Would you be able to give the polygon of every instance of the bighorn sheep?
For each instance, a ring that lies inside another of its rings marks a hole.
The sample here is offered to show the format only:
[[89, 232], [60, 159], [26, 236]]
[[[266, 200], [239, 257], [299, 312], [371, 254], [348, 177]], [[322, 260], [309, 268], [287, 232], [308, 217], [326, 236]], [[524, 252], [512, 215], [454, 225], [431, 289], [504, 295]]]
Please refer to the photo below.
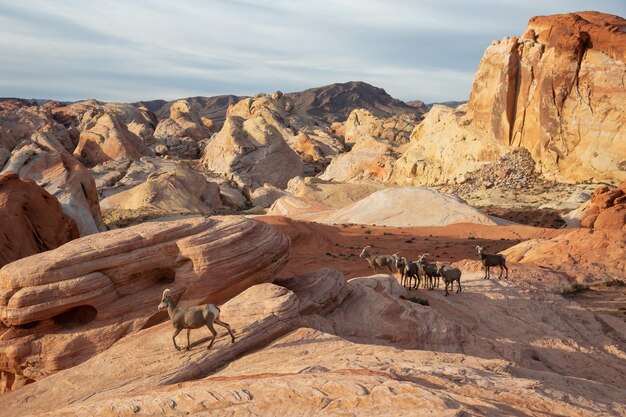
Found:
[[435, 287], [435, 282], [438, 289], [439, 287], [439, 279], [440, 275], [438, 271], [437, 264], [428, 262], [428, 257], [431, 254], [425, 253], [420, 256], [417, 262], [420, 266], [423, 272], [424, 278], [424, 288], [427, 288], [432, 291]]
[[392, 254], [394, 255], [390, 255], [394, 258], [394, 266], [395, 266], [398, 273], [400, 273], [401, 279], [401, 285], [404, 285], [405, 275], [406, 260], [404, 257], [400, 257], [396, 254]]
[[484, 279], [489, 279], [489, 271], [490, 267], [495, 266], [500, 266], [500, 274], [498, 278], [500, 280], [505, 269], [506, 273], [505, 279], [508, 279], [508, 269], [506, 265], [506, 259], [504, 255], [500, 254], [488, 254], [484, 252], [484, 247], [480, 246], [476, 246], [477, 251], [482, 263], [485, 268], [485, 275]]
[[362, 252], [359, 256], [361, 258], [365, 258], [368, 262], [370, 266], [374, 269], [374, 273], [377, 273], [377, 268], [388, 267], [390, 272], [393, 273], [391, 266], [394, 264], [394, 258], [389, 255], [374, 255], [370, 253], [368, 249], [372, 249], [369, 245], [364, 248]]
[[181, 307], [177, 307], [170, 294], [170, 289], [165, 289], [163, 293], [161, 301], [158, 307], [159, 311], [167, 308], [168, 314], [175, 329], [176, 329], [172, 338], [174, 345], [177, 350], [182, 350], [176, 343], [175, 337], [184, 329], [187, 329], [187, 351], [190, 347], [190, 343], [189, 338], [190, 334], [190, 330], [205, 326], [212, 332], [212, 338], [207, 348], [211, 348], [216, 338], [217, 332], [213, 326], [213, 322], [227, 329], [232, 339], [233, 344], [235, 341], [235, 337], [229, 324], [219, 319], [220, 310], [215, 304], [208, 304], [199, 306]]
[[457, 293], [462, 291], [460, 281], [462, 273], [459, 268], [452, 268], [448, 263], [438, 264], [437, 272], [441, 275], [445, 285], [445, 296], [449, 295], [448, 289], [448, 285], [451, 284], [451, 290], [454, 291], [454, 281], [457, 281], [458, 285]]
[[407, 260], [405, 268], [405, 276], [408, 280], [409, 288], [411, 288], [411, 284], [413, 278], [415, 278], [415, 284], [412, 288], [419, 288], [421, 280], [420, 275], [420, 265], [415, 262], [408, 262]]

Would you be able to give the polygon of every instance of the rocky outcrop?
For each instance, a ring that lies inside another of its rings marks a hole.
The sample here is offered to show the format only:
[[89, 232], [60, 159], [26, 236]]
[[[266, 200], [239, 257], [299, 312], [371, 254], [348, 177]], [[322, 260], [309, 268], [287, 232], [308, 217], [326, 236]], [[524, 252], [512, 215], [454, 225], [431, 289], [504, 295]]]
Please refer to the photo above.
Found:
[[205, 148], [200, 162], [211, 171], [231, 177], [239, 186], [255, 189], [267, 183], [284, 189], [291, 178], [302, 175], [302, 164], [297, 154], [289, 147], [280, 131], [270, 124], [261, 116], [245, 119], [238, 116], [228, 116], [221, 131], [214, 136]]
[[468, 173], [482, 168], [485, 164], [495, 160], [509, 151], [506, 147], [488, 138], [480, 131], [472, 126], [463, 109], [453, 109], [440, 105], [436, 105], [431, 109], [422, 122], [411, 134], [411, 143], [394, 164], [393, 174], [389, 180], [400, 185], [430, 185], [454, 182], [462, 182]]
[[296, 219], [329, 224], [355, 224], [400, 227], [431, 226], [442, 226], [458, 223], [468, 223], [490, 225], [511, 223], [500, 219], [491, 217], [472, 207], [456, 196], [442, 193], [430, 189], [417, 187], [403, 187], [401, 188], [389, 188], [375, 191], [358, 201], [338, 209], [309, 198], [290, 195], [281, 198], [275, 202], [267, 213], [273, 215], [281, 215]]
[[408, 143], [410, 138], [411, 133], [418, 123], [417, 116], [409, 115], [392, 116], [388, 118], [378, 118], [368, 110], [362, 109], [356, 109], [351, 112], [344, 124], [344, 129], [343, 134], [346, 144], [353, 145], [359, 142], [365, 138], [375, 138], [397, 143]]
[[342, 208], [358, 201], [366, 197], [376, 191], [385, 187], [380, 184], [348, 183], [343, 183], [324, 180], [318, 177], [296, 177], [289, 182], [287, 191], [296, 197], [311, 199], [330, 207], [335, 208]]
[[593, 230], [580, 229], [549, 239], [532, 239], [521, 243], [504, 251], [508, 261], [532, 265], [540, 267], [543, 274], [551, 273], [564, 278], [565, 283], [571, 284], [576, 283], [589, 285], [600, 282], [609, 281], [626, 277], [626, 259], [623, 255], [626, 251], [626, 231], [622, 230], [598, 229]]
[[289, 193], [269, 184], [265, 184], [264, 186], [256, 189], [250, 196], [251, 202], [253, 207], [257, 207], [268, 208], [277, 200], [282, 197]]
[[72, 141], [66, 129], [52, 119], [48, 110], [34, 107], [26, 107], [13, 112], [0, 112], [0, 134], [2, 141], [0, 148], [0, 172], [16, 172], [20, 177], [34, 180], [59, 200], [65, 213], [74, 219], [82, 236], [104, 230], [98, 203], [98, 197], [93, 178], [87, 169], [71, 155]]
[[182, 138], [188, 137], [196, 141], [210, 138], [212, 131], [212, 124], [211, 120], [200, 116], [197, 113], [187, 101], [183, 100], [177, 100], [170, 108], [170, 113], [168, 118], [160, 120], [153, 135], [158, 139], [164, 139], [169, 137]]
[[593, 11], [558, 15], [533, 17], [522, 37], [505, 38], [490, 45], [484, 54], [475, 77], [468, 107], [468, 116], [473, 127], [479, 130], [489, 138], [507, 146], [523, 146], [530, 151], [545, 176], [567, 181], [621, 182], [626, 179], [626, 114], [623, 109], [626, 98], [623, 80], [626, 75], [626, 33], [622, 29], [626, 24], [626, 19]]
[[16, 173], [1, 173], [0, 178], [0, 224], [2, 224], [2, 233], [0, 237], [0, 267], [19, 259], [42, 252], [56, 248], [71, 240], [78, 238], [79, 234], [76, 224], [72, 218], [64, 214], [58, 201], [44, 189], [40, 187], [33, 181], [19, 178]]
[[472, 207], [456, 196], [440, 193], [432, 189], [416, 187], [387, 188], [376, 192], [355, 203], [326, 215], [320, 216], [319, 221], [326, 223], [350, 223], [402, 227], [425, 226], [443, 226], [456, 223], [470, 223], [492, 225], [506, 222], [488, 216]]
[[393, 174], [395, 163], [401, 153], [405, 151], [410, 134], [417, 123], [415, 116], [404, 115], [400, 116], [393, 116], [386, 119], [377, 117], [369, 111], [362, 109], [353, 110], [340, 130], [347, 145], [351, 146], [350, 151], [334, 157], [329, 165], [319, 178], [326, 180], [338, 182], [369, 183], [389, 183]]
[[345, 151], [344, 142], [332, 133], [324, 123], [319, 120], [298, 112], [291, 101], [282, 92], [278, 91], [271, 95], [262, 94], [241, 101], [229, 108], [227, 115], [231, 117], [240, 117], [246, 120], [253, 118], [262, 118], [265, 123], [273, 127], [294, 152], [298, 154], [303, 164], [303, 168], [307, 175], [313, 175], [321, 171], [329, 163], [328, 158]]
[[423, 306], [406, 298], [407, 292], [388, 276], [363, 277], [346, 281], [337, 270], [324, 269], [248, 289], [222, 306], [222, 317], [237, 329], [238, 339], [231, 345], [226, 336], [220, 337], [209, 352], [203, 347], [207, 339], [192, 332], [191, 352], [175, 352], [171, 342], [172, 325], [165, 323], [128, 336], [91, 360], [0, 397], [0, 405], [12, 416], [59, 414], [78, 415], [209, 413], [218, 415], [281, 414], [314, 414], [354, 412], [354, 403], [365, 414], [385, 415], [394, 410], [406, 414], [437, 412], [442, 415], [473, 414], [483, 410], [503, 415], [538, 410], [542, 413], [572, 416], [588, 413], [595, 415], [622, 413], [621, 399], [626, 388], [620, 357], [624, 354], [623, 343], [605, 330], [616, 324], [583, 309], [557, 295], [526, 291], [469, 276], [462, 295], [444, 297], [442, 291], [422, 292], [431, 305]]
[[213, 130], [220, 130], [225, 119], [228, 108], [247, 97], [230, 95], [220, 95], [222, 96], [202, 97], [189, 97], [179, 100], [168, 101], [160, 100], [144, 101], [132, 104], [139, 107], [145, 107], [155, 114], [159, 121], [168, 118], [171, 113], [171, 107], [176, 103], [182, 100], [188, 103], [194, 110], [201, 119], [210, 120], [213, 125]]
[[100, 205], [103, 211], [112, 210], [138, 210], [144, 212], [156, 212], [164, 214], [185, 214], [192, 213], [211, 214], [222, 206], [219, 187], [216, 183], [207, 181], [203, 175], [188, 168], [179, 166], [171, 170], [153, 173], [148, 176], [146, 181], [132, 188], [120, 192], [102, 200]]
[[392, 144], [386, 141], [373, 138], [367, 138], [354, 145], [349, 152], [336, 156], [331, 162], [319, 178], [326, 181], [364, 183], [388, 183], [393, 173], [395, 163], [398, 157], [397, 148]]
[[626, 230], [626, 181], [615, 188], [603, 186], [595, 190], [590, 200], [577, 209], [567, 214], [565, 218], [569, 225], [576, 227], [580, 226], [590, 228], [616, 230]]
[[144, 126], [129, 126], [118, 114], [104, 110], [99, 110], [93, 117], [86, 121], [82, 120], [83, 129], [80, 134], [79, 142], [74, 153], [84, 164], [90, 167], [112, 160], [117, 160], [126, 158], [137, 160], [143, 155], [149, 155], [154, 154], [144, 142], [144, 137], [136, 131], [144, 130]]
[[[72, 241], [57, 249], [11, 263], [0, 270], [0, 319], [5, 326], [0, 331], [0, 365], [5, 375], [4, 381], [10, 381], [17, 386], [29, 381], [41, 379], [59, 370], [71, 367], [108, 348], [123, 336], [151, 326], [163, 320], [165, 311], [157, 313], [156, 308], [164, 288], [170, 288], [174, 299], [182, 306], [211, 302], [220, 304], [253, 285], [271, 281], [289, 257], [289, 240], [267, 224], [239, 217], [213, 217], [164, 222], [146, 223], [135, 227], [107, 232]], [[171, 344], [171, 334], [163, 339]]]

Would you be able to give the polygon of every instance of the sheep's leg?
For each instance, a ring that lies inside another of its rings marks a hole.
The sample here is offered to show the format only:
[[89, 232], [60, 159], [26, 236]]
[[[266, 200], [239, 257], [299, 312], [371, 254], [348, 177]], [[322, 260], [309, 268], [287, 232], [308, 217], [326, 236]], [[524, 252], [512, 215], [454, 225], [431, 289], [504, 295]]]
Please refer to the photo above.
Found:
[[392, 268], [390, 264], [387, 264], [389, 270], [392, 275], [393, 273], [393, 272]]
[[192, 329], [187, 329], [187, 348], [185, 349], [189, 350], [190, 348], [190, 330]]
[[449, 295], [448, 288], [448, 283], [449, 282], [445, 281], [445, 296], [448, 296]]
[[457, 280], [458, 286], [457, 293], [461, 292], [462, 291], [461, 287], [460, 280], [461, 279]]
[[217, 333], [212, 323], [207, 323], [206, 325], [209, 330], [210, 330], [212, 334], [212, 338], [207, 348], [208, 349], [210, 349], [212, 346], [215, 340]]
[[508, 271], [509, 273], [508, 267], [504, 264], [502, 264], [502, 268], [503, 266], [506, 271], [505, 279], [508, 280]]
[[180, 351], [181, 349], [176, 343], [176, 339], [175, 341], [176, 336], [180, 333], [182, 329], [176, 329], [174, 334], [172, 338], [173, 342], [174, 345], [176, 349]]
[[232, 340], [231, 343], [234, 343], [235, 341], [235, 337], [231, 328], [229, 324], [220, 320], [221, 319], [216, 318], [214, 321], [214, 323], [226, 328], [228, 331], [230, 335]]

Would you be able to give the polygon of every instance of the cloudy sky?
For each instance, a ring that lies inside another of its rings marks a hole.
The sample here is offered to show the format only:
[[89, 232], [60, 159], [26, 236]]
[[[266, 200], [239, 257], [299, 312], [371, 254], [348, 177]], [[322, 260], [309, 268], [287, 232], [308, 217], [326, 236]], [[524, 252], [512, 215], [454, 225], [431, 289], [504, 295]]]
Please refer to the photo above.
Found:
[[404, 100], [421, 99], [428, 102], [467, 99], [474, 72], [487, 45], [494, 39], [521, 34], [531, 16], [593, 9], [626, 17], [626, 0], [562, 1], [533, 0], [516, 1], [494, 0], [134, 0], [65, 1], [0, 0], [0, 97], [52, 98], [63, 100], [94, 98], [110, 101], [130, 101], [230, 94], [252, 95], [258, 92], [295, 91], [336, 82], [360, 80], [385, 88], [391, 95]]

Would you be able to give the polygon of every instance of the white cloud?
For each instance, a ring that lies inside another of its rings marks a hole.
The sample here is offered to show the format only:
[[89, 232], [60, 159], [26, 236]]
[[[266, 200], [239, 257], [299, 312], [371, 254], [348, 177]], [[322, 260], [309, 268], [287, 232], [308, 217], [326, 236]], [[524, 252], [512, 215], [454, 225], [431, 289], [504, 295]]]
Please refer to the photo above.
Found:
[[[292, 91], [341, 81], [362, 80], [384, 88], [398, 98], [437, 101], [467, 98], [475, 69], [490, 40], [521, 33], [532, 15], [588, 9], [587, 3], [580, 0], [553, 2], [527, 0], [523, 3], [513, 3], [503, 0], [392, 0], [328, 0], [324, 1], [292, 0], [168, 1], [164, 0], [108, 1], [88, 2], [77, 0], [46, 2], [22, 0], [18, 3], [0, 0], [0, 95], [74, 100], [87, 97], [126, 101], [157, 98], [171, 99], [190, 95], [247, 94], [278, 89]], [[594, 1], [594, 7], [615, 14], [626, 15], [626, 7], [621, 0]]]

